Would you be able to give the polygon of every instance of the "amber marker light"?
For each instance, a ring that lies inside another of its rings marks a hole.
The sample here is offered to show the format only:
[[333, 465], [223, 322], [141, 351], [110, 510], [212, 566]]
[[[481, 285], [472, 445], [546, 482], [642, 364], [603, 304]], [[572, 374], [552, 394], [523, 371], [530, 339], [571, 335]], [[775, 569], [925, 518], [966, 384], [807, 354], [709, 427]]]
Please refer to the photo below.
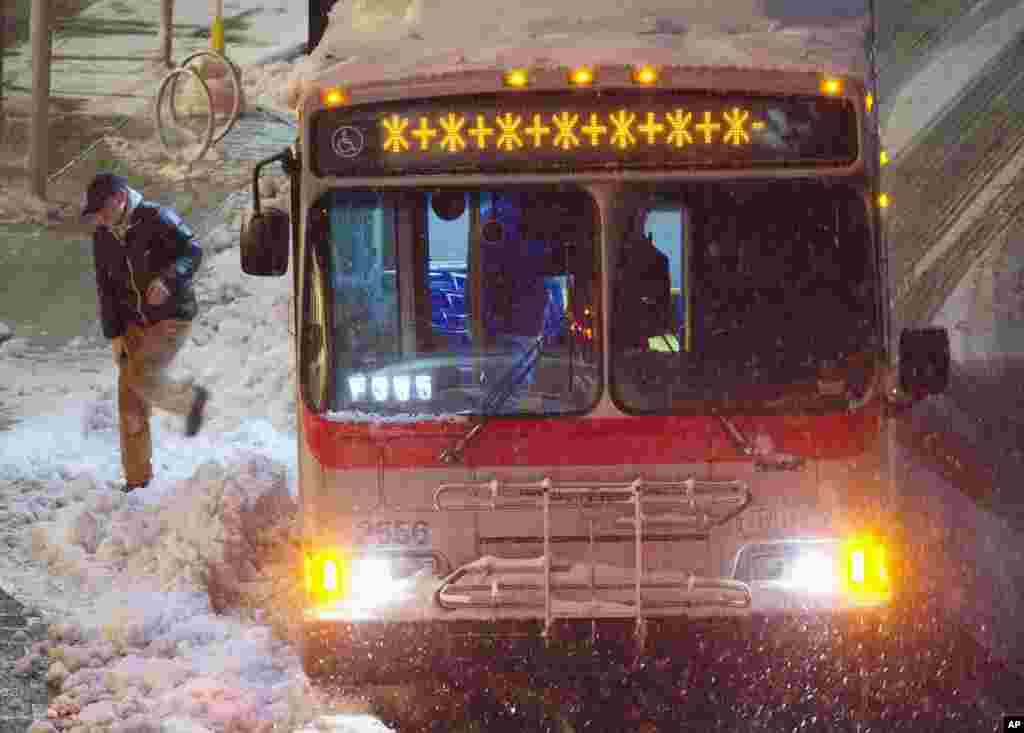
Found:
[[860, 537], [847, 540], [842, 546], [840, 585], [842, 589], [854, 602], [871, 605], [888, 602], [892, 599], [893, 585], [889, 570], [888, 554], [885, 545], [876, 539], [867, 537]]
[[871, 112], [873, 108], [874, 100], [873, 95], [869, 93], [866, 95], [865, 102], [867, 112]]
[[654, 67], [647, 65], [643, 65], [635, 68], [632, 73], [632, 78], [635, 83], [642, 85], [652, 85], [656, 83], [658, 79], [658, 71]]
[[885, 209], [889, 207], [891, 203], [891, 200], [888, 194], [883, 193], [878, 196], [878, 204], [881, 209]]
[[594, 79], [594, 71], [591, 67], [584, 66], [574, 69], [571, 73], [569, 79], [570, 83], [576, 86], [587, 86], [593, 83]]
[[822, 79], [820, 86], [820, 91], [827, 96], [837, 96], [843, 93], [843, 83], [841, 79], [833, 77], [827, 77]]
[[343, 600], [350, 592], [351, 559], [349, 551], [339, 548], [330, 548], [314, 553], [307, 554], [304, 559], [304, 570], [306, 591], [314, 606], [328, 605]]
[[883, 166], [887, 165], [889, 162], [889, 157], [887, 151], [882, 150], [880, 154], [880, 165]]
[[504, 77], [504, 82], [506, 86], [517, 88], [522, 88], [528, 85], [529, 80], [529, 76], [526, 69], [514, 69], [507, 72]]
[[324, 90], [321, 95], [321, 100], [324, 106], [328, 108], [334, 108], [345, 105], [349, 102], [349, 97], [346, 91], [337, 87], [332, 87]]

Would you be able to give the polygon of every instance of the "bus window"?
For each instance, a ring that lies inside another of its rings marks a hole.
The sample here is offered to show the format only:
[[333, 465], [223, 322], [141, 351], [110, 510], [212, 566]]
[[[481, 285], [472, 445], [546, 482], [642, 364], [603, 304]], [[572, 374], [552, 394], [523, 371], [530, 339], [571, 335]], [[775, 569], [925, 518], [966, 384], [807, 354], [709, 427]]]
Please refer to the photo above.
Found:
[[387, 205], [380, 193], [359, 193], [336, 199], [326, 210], [327, 262], [334, 294], [334, 333], [343, 366], [356, 353], [372, 353], [379, 359], [393, 358], [398, 350], [398, 303], [394, 270], [395, 254], [395, 207]]
[[333, 332], [337, 366], [333, 411], [356, 410], [377, 414], [414, 409], [421, 413], [518, 414], [562, 414], [582, 412], [596, 402], [600, 393], [597, 302], [599, 287], [596, 205], [584, 191], [553, 188], [404, 192], [329, 191], [318, 203], [326, 223], [321, 234], [311, 229], [310, 246], [325, 248], [333, 294], [335, 321]]
[[[301, 381], [303, 394], [310, 403], [320, 409], [329, 403], [329, 393], [331, 385], [331, 358], [330, 349], [331, 311], [323, 252], [309, 251], [306, 258], [302, 337], [300, 341]], [[312, 216], [311, 220], [316, 221], [318, 217]]]
[[686, 289], [688, 262], [686, 243], [686, 210], [678, 203], [653, 201], [636, 204], [626, 219], [617, 244], [618, 267], [614, 276], [615, 314], [613, 321], [613, 345], [616, 352], [676, 352], [689, 349], [688, 293]]
[[[628, 229], [630, 218], [646, 213], [642, 235], [668, 262], [674, 303], [672, 327], [680, 342], [657, 349], [658, 339], [652, 337], [612, 350], [612, 396], [625, 410], [636, 412], [708, 409], [708, 403], [761, 410], [796, 402], [824, 408], [861, 395], [869, 382], [880, 345], [874, 254], [866, 202], [853, 187], [816, 181], [776, 181], [639, 186], [625, 190], [615, 210], [619, 228]], [[617, 334], [635, 332], [643, 319], [614, 307], [610, 327], [614, 344]], [[642, 282], [629, 274], [630, 257], [624, 257], [612, 281]], [[659, 297], [650, 277], [643, 286], [643, 296], [654, 303]], [[818, 391], [823, 382], [844, 384], [845, 389]]]
[[648, 347], [655, 350], [677, 351], [681, 349], [686, 350], [690, 349], [687, 280], [688, 264], [686, 242], [686, 210], [678, 204], [665, 203], [648, 211], [644, 224], [644, 234], [668, 260], [670, 280], [671, 308], [671, 328], [668, 333], [655, 339]]

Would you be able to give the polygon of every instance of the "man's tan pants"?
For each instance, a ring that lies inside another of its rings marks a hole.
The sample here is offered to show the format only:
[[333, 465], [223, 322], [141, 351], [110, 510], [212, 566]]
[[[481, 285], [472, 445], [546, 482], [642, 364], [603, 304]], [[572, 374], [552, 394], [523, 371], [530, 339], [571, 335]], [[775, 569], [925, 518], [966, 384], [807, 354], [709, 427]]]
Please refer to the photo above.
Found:
[[189, 321], [164, 320], [147, 327], [130, 326], [125, 334], [128, 357], [119, 364], [119, 416], [121, 456], [126, 480], [129, 485], [142, 485], [152, 478], [152, 447], [149, 421], [152, 406], [183, 416], [190, 412], [195, 396], [195, 389], [190, 383], [169, 380], [164, 373], [186, 341], [191, 329]]

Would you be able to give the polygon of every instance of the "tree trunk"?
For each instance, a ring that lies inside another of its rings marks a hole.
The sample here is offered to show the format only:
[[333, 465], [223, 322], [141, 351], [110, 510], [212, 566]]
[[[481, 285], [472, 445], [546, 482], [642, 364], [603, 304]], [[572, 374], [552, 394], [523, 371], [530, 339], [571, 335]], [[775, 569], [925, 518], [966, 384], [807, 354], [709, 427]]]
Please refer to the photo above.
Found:
[[161, 13], [158, 43], [159, 60], [169, 69], [173, 67], [172, 58], [173, 32], [173, 14], [174, 0], [161, 0]]
[[52, 0], [32, 0], [30, 30], [33, 76], [32, 95], [31, 140], [29, 155], [29, 173], [32, 193], [45, 201], [48, 169], [48, 147], [52, 18], [51, 7]]
[[15, 21], [13, 0], [0, 0], [0, 145], [4, 142], [6, 129], [5, 124], [6, 120], [5, 116], [3, 84], [3, 54], [9, 43], [13, 43], [15, 35], [14, 25]]

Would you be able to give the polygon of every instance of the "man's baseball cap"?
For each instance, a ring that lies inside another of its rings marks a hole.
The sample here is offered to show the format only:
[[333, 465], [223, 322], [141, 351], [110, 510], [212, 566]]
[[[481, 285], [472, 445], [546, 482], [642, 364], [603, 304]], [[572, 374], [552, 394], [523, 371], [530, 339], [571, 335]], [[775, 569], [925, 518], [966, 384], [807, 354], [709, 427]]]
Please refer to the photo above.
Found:
[[95, 176], [82, 197], [80, 217], [84, 218], [102, 209], [110, 196], [117, 192], [128, 189], [128, 180], [122, 176], [107, 172], [102, 172]]

